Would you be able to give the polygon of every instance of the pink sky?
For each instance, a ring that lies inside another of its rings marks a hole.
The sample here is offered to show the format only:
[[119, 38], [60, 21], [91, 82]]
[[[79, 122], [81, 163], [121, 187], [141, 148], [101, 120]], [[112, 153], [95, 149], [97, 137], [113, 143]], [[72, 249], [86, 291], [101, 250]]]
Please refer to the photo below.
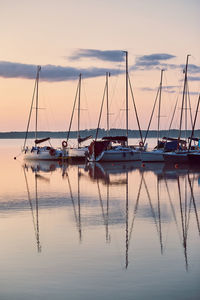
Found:
[[[200, 60], [199, 23], [198, 13], [200, 9], [200, 3], [194, 0], [189, 2], [178, 0], [165, 2], [153, 0], [135, 1], [99, 1], [95, 0], [77, 1], [15, 1], [7, 0], [0, 3], [1, 19], [0, 17], [1, 32], [0, 91], [1, 98], [0, 105], [0, 131], [25, 131], [33, 89], [37, 64], [42, 66], [39, 97], [40, 107], [45, 108], [39, 112], [39, 130], [67, 130], [71, 113], [79, 72], [83, 74], [83, 87], [81, 97], [82, 110], [81, 115], [81, 125], [83, 129], [96, 127], [105, 81], [104, 75], [106, 70], [110, 71], [112, 75], [109, 82], [110, 108], [111, 113], [110, 120], [111, 127], [124, 127], [125, 123], [123, 112], [125, 95], [124, 84], [124, 61], [120, 58], [119, 51], [126, 49], [129, 53], [129, 60], [130, 74], [137, 106], [142, 128], [146, 129], [160, 79], [160, 70], [163, 66], [166, 70], [163, 83], [165, 87], [163, 94], [163, 116], [161, 128], [167, 129], [174, 104], [177, 97], [181, 95], [183, 75], [182, 71], [187, 55], [191, 53], [189, 70], [191, 101], [194, 109], [200, 89]], [[137, 129], [132, 109], [131, 96], [130, 98], [130, 129]], [[156, 115], [152, 127], [156, 128]], [[75, 121], [73, 125], [75, 131], [77, 126]], [[105, 128], [105, 119], [101, 124]]]

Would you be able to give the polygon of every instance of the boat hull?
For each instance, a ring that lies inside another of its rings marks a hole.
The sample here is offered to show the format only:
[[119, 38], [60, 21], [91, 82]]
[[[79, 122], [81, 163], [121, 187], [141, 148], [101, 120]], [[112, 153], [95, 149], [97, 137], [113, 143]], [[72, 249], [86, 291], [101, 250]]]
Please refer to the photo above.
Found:
[[188, 156], [188, 152], [179, 153], [173, 152], [169, 152], [171, 153], [165, 153], [163, 154], [164, 162], [169, 163], [188, 163], [189, 161]]
[[141, 153], [141, 161], [144, 162], [164, 162], [163, 153], [163, 151], [144, 151], [142, 152]]
[[61, 160], [62, 158], [62, 151], [60, 150], [56, 150], [54, 151], [54, 155], [50, 154], [50, 151], [48, 150], [41, 151], [35, 150], [33, 151], [29, 150], [24, 152], [24, 157], [23, 155], [24, 160], [34, 160], [38, 161], [41, 160], [45, 160], [50, 161], [50, 160], [54, 161], [57, 160]]
[[71, 148], [67, 149], [67, 158], [73, 160], [85, 160], [86, 158], [86, 153], [88, 149], [87, 147], [82, 147], [84, 148]]
[[131, 150], [125, 151], [107, 150], [106, 150], [102, 152], [101, 155], [94, 160], [94, 159], [89, 160], [92, 161], [109, 162], [118, 162], [135, 161], [140, 161], [141, 159], [141, 155], [140, 151]]
[[199, 166], [200, 162], [200, 153], [189, 153], [188, 155], [189, 163], [196, 164], [198, 164]]

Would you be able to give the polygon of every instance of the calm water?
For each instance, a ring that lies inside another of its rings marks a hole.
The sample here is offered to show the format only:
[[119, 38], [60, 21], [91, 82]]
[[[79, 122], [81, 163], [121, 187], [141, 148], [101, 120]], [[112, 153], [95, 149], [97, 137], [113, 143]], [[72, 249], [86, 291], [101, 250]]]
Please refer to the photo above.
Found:
[[168, 167], [163, 164], [147, 164], [141, 167], [141, 163], [81, 165], [61, 165], [54, 163], [24, 163], [20, 155], [16, 161], [12, 158], [18, 153], [22, 144], [22, 140], [0, 140], [1, 181], [0, 198], [0, 300], [62, 299], [125, 299], [181, 299], [200, 299], [200, 169], [190, 170], [187, 166], [178, 168]]

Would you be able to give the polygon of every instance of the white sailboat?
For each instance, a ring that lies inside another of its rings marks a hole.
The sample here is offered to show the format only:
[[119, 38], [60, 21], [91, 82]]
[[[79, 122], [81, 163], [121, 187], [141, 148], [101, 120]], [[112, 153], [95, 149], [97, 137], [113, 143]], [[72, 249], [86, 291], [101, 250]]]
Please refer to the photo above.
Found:
[[[80, 73], [79, 78], [78, 85], [77, 89], [74, 103], [68, 132], [66, 142], [65, 140], [62, 142], [63, 152], [66, 159], [77, 160], [85, 160], [85, 154], [88, 149], [88, 147], [86, 146], [81, 147], [81, 143], [92, 137], [93, 136], [89, 136], [82, 138], [80, 136], [80, 109], [81, 87], [81, 81], [82, 77]], [[74, 113], [77, 97], [78, 95], [78, 121], [77, 140], [77, 147], [70, 147], [68, 146], [68, 142], [72, 124]]]
[[[125, 51], [126, 59], [126, 114], [126, 136], [108, 136], [101, 139], [103, 140], [97, 140], [97, 133], [96, 135], [96, 139], [92, 142], [88, 148], [87, 159], [91, 162], [97, 161], [100, 162], [112, 162], [137, 161], [141, 159], [140, 154], [143, 147], [143, 142], [137, 147], [128, 145], [128, 83], [130, 83], [129, 79], [128, 70], [128, 53], [129, 52]], [[99, 125], [98, 123], [97, 131], [98, 133]], [[137, 116], [136, 112], [137, 121], [139, 121]], [[107, 113], [107, 120], [108, 118], [108, 111]], [[108, 83], [106, 86], [108, 87]], [[100, 114], [101, 117], [101, 111]], [[107, 100], [108, 102], [108, 97]], [[135, 107], [135, 102], [134, 105]], [[108, 103], [107, 106], [108, 108]], [[102, 107], [101, 110], [102, 112]]]
[[[38, 103], [38, 94], [39, 76], [41, 68], [40, 66], [37, 67], [37, 71], [34, 89], [31, 106], [28, 120], [25, 138], [23, 147], [22, 151], [24, 160], [58, 160], [62, 158], [62, 150], [53, 148], [50, 144], [47, 146], [39, 146], [40, 144], [50, 140], [50, 137], [39, 139], [38, 138], [38, 108], [39, 110]], [[35, 108], [36, 112], [35, 117], [35, 137], [34, 144], [35, 145], [30, 148], [27, 146], [27, 142], [29, 127], [31, 119], [34, 101], [35, 99]]]

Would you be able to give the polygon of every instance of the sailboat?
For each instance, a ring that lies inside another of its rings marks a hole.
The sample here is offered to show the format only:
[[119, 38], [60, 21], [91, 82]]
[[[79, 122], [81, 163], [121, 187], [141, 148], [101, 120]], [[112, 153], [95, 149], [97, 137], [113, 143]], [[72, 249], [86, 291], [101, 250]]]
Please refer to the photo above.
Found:
[[[25, 138], [23, 147], [22, 152], [25, 160], [58, 160], [62, 158], [62, 150], [60, 149], [56, 149], [51, 146], [51, 144], [47, 146], [39, 146], [40, 144], [50, 140], [50, 137], [39, 139], [38, 138], [38, 113], [39, 105], [38, 107], [39, 98], [38, 100], [39, 84], [39, 77], [41, 69], [41, 65], [37, 67], [37, 72], [35, 82], [34, 90], [28, 120]], [[27, 142], [29, 127], [31, 119], [34, 101], [35, 99], [35, 108], [36, 112], [35, 117], [35, 137], [34, 144], [35, 145], [30, 148], [27, 146]]]
[[[138, 147], [128, 145], [128, 83], [130, 83], [128, 72], [128, 53], [129, 52], [125, 51], [126, 61], [126, 116], [126, 136], [107, 136], [102, 138], [102, 140], [97, 140], [97, 133], [95, 139], [88, 148], [87, 159], [91, 162], [110, 162], [131, 161], [136, 161], [140, 160], [140, 153], [144, 145], [142, 141]], [[102, 107], [101, 106], [100, 115], [101, 116]], [[98, 123], [97, 132], [99, 125]], [[107, 116], [108, 118], [108, 113]]]
[[[187, 76], [189, 55], [187, 55], [186, 62], [186, 66], [184, 72], [185, 76], [184, 77], [184, 83], [182, 99], [182, 103], [180, 119], [179, 131], [179, 135], [177, 141], [177, 150], [173, 152], [164, 153], [163, 155], [164, 159], [165, 162], [172, 163], [188, 163], [188, 156], [189, 152], [194, 152], [198, 151], [196, 149], [192, 150], [188, 148], [187, 147], [187, 142], [181, 139], [182, 126], [183, 112], [184, 108], [185, 110], [185, 117], [186, 121], [185, 122], [187, 126], [187, 99], [188, 85]], [[185, 104], [185, 108], [184, 106]]]
[[[88, 149], [88, 147], [86, 146], [81, 147], [81, 143], [93, 137], [91, 135], [83, 138], [80, 137], [80, 113], [81, 107], [80, 109], [81, 91], [81, 81], [82, 77], [81, 74], [80, 74], [75, 98], [73, 107], [72, 112], [69, 128], [66, 141], [65, 140], [62, 142], [62, 146], [65, 154], [65, 156], [67, 159], [78, 160], [85, 160], [85, 154]], [[70, 133], [76, 104], [77, 99], [78, 97], [78, 121], [77, 140], [77, 147], [68, 147], [68, 142]]]

